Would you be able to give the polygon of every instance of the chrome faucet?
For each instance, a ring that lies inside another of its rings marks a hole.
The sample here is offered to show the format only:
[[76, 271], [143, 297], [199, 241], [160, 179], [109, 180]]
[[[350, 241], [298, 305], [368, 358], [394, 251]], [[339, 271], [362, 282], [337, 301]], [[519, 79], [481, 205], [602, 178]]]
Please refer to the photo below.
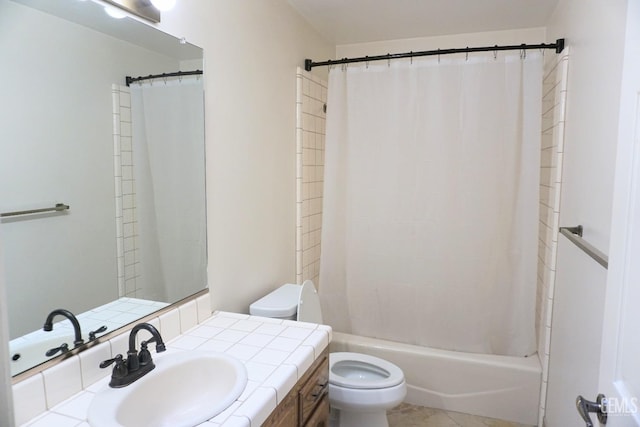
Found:
[[75, 338], [74, 343], [74, 347], [84, 344], [84, 340], [82, 339], [82, 335], [80, 325], [77, 319], [70, 311], [63, 309], [56, 309], [51, 312], [47, 317], [43, 329], [45, 331], [52, 331], [53, 327], [53, 319], [56, 315], [60, 315], [65, 317], [72, 323], [74, 330]]
[[[113, 388], [119, 388], [127, 386], [142, 377], [155, 368], [151, 355], [147, 347], [149, 343], [156, 342], [156, 352], [159, 353], [167, 350], [159, 332], [154, 326], [147, 323], [138, 323], [131, 331], [129, 337], [129, 349], [125, 360], [121, 354], [116, 355], [114, 358], [103, 361], [99, 366], [104, 369], [113, 363], [115, 363], [109, 385]], [[141, 348], [139, 353], [135, 347], [135, 340], [138, 332], [143, 329], [146, 330], [152, 334], [152, 338], [141, 342]]]

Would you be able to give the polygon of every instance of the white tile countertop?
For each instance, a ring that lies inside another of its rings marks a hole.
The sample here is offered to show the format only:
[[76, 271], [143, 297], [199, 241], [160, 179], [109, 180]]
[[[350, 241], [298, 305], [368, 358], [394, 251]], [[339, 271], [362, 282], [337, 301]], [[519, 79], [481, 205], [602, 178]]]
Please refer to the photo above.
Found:
[[[167, 329], [168, 324], [161, 319], [148, 322], [159, 328], [167, 346], [167, 352], [189, 350], [222, 352], [235, 357], [245, 364], [248, 375], [248, 383], [243, 393], [230, 407], [207, 422], [203, 423], [199, 427], [256, 427], [262, 424], [330, 342], [332, 333], [330, 326], [284, 320], [272, 319], [226, 312], [215, 312], [212, 316], [180, 334], [173, 334]], [[14, 386], [14, 399], [27, 403], [30, 388], [42, 386], [34, 383], [44, 382], [46, 412], [20, 425], [32, 427], [88, 427], [87, 412], [95, 393], [108, 385], [111, 369], [99, 369], [97, 364], [117, 353], [126, 354], [126, 342], [129, 336], [127, 332], [107, 342], [81, 353], [78, 361], [66, 361], [43, 372], [44, 379], [37, 377], [30, 378]], [[84, 389], [57, 403], [52, 388], [47, 388], [47, 382], [54, 383], [57, 377], [64, 376], [65, 365], [79, 363], [82, 374], [78, 381]]]

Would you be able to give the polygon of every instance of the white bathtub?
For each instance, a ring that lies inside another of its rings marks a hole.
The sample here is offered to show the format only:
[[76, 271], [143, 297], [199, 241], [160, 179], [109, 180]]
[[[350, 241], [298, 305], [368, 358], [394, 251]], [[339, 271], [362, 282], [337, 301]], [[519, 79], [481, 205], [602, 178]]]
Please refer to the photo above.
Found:
[[404, 372], [408, 388], [407, 396], [405, 402], [418, 405], [495, 418], [531, 425], [537, 424], [541, 373], [540, 361], [536, 355], [527, 358], [478, 354], [441, 350], [334, 332], [330, 347], [331, 351], [350, 351], [368, 354], [385, 359], [399, 366]]

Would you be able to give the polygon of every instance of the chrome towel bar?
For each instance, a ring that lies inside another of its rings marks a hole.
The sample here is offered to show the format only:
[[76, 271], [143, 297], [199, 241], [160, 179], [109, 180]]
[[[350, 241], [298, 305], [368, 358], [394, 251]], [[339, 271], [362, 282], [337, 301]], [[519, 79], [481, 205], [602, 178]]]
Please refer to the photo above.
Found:
[[559, 232], [566, 237], [588, 255], [606, 269], [608, 268], [608, 256], [590, 244], [582, 238], [583, 227], [579, 225], [575, 227], [560, 227]]
[[29, 210], [17, 211], [12, 212], [0, 213], [0, 217], [9, 217], [14, 216], [34, 214], [38, 213], [51, 212], [55, 211], [58, 212], [69, 210], [70, 206], [62, 203], [57, 203], [54, 207]]

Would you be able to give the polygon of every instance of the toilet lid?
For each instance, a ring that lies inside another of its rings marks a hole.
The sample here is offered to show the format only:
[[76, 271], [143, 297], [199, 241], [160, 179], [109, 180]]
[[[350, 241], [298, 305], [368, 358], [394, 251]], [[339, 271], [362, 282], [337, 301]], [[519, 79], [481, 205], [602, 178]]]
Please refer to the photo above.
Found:
[[322, 324], [323, 322], [321, 307], [319, 297], [312, 280], [305, 280], [302, 284], [299, 295], [297, 319], [299, 321]]
[[394, 364], [383, 359], [368, 355], [359, 353], [343, 352], [336, 352], [329, 355], [330, 361], [330, 384], [345, 388], [360, 389], [379, 389], [393, 387], [404, 381], [404, 374], [402, 370]]

